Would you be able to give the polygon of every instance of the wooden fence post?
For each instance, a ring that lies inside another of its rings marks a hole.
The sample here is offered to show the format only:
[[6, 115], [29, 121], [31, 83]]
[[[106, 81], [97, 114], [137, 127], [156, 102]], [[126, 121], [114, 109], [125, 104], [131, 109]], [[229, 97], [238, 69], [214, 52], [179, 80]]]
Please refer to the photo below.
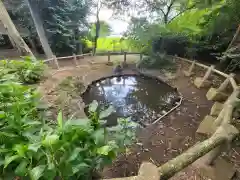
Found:
[[110, 51], [108, 51], [108, 64], [110, 64], [111, 58], [110, 60], [110, 55], [111, 55]]
[[216, 67], [213, 65], [211, 65], [208, 69], [203, 78], [202, 77], [202, 82], [206, 81], [210, 76], [212, 72], [212, 70]]
[[78, 64], [76, 54], [73, 54], [73, 60], [77, 68]]
[[124, 64], [126, 64], [127, 58], [126, 60], [127, 52], [124, 52]]
[[195, 66], [196, 61], [194, 60], [191, 65], [188, 71], [189, 73], [190, 74], [191, 74]]
[[192, 76], [193, 74], [193, 70], [195, 66], [196, 61], [194, 60], [191, 65], [188, 71], [183, 71], [184, 75], [188, 77]]
[[58, 61], [56, 56], [55, 55], [53, 56], [55, 64], [58, 70], [59, 69], [60, 69]]
[[140, 53], [140, 61], [142, 61], [143, 57], [143, 55], [144, 54]]
[[232, 73], [231, 73], [228, 78], [224, 79], [226, 80], [220, 85], [220, 87], [216, 90], [220, 92], [226, 91], [225, 90], [230, 82], [230, 77], [234, 77], [236, 75]]

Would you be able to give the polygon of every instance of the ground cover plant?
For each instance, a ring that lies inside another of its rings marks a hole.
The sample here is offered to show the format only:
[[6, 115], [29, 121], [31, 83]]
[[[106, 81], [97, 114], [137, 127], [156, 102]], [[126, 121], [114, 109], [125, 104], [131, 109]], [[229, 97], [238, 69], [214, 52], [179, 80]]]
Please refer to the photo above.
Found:
[[[114, 110], [110, 107], [102, 112], [97, 111], [98, 104], [94, 101], [89, 107], [90, 114], [89, 118], [81, 119], [64, 119], [61, 110], [58, 115], [55, 124], [51, 123], [45, 119], [44, 112], [39, 106], [41, 103], [41, 96], [34, 87], [26, 84], [26, 82], [37, 82], [36, 79], [41, 79], [41, 74], [36, 73], [34, 69], [38, 69], [39, 64], [34, 62], [30, 65], [30, 62], [21, 61], [7, 65], [5, 61], [1, 61], [2, 65], [14, 70], [5, 72], [1, 74], [0, 94], [0, 153], [0, 177], [3, 179], [30, 179], [34, 180], [43, 179], [94, 179], [98, 173], [107, 164], [111, 163], [118, 153], [125, 152], [126, 147], [134, 140], [134, 131], [137, 125], [128, 119], [120, 119], [117, 127], [104, 127], [104, 119]], [[17, 77], [19, 72], [28, 72], [28, 68], [35, 75], [28, 78], [8, 78], [13, 75]], [[26, 64], [29, 66], [22, 68]], [[123, 135], [122, 132], [128, 132]]]

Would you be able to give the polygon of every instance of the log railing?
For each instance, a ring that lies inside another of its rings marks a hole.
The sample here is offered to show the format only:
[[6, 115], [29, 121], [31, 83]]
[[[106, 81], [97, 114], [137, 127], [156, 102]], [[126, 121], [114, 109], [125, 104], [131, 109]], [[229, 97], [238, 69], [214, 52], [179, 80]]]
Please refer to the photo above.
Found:
[[[213, 66], [208, 66], [195, 61], [191, 61], [187, 59], [174, 56], [170, 56], [178, 60], [186, 62], [191, 64], [189, 69], [187, 73], [190, 75], [193, 73], [195, 66], [199, 66], [207, 70], [203, 78], [201, 78], [201, 82], [199, 88], [210, 77], [211, 73], [215, 73], [225, 78], [224, 82], [215, 90], [218, 92], [223, 92], [227, 88], [230, 83], [233, 88], [233, 92], [227, 99], [223, 105], [223, 108], [215, 119], [212, 125], [212, 130], [208, 139], [197, 144], [190, 148], [186, 151], [175, 158], [158, 167], [159, 177], [162, 180], [168, 179], [194, 162], [199, 159], [203, 159], [204, 165], [211, 165], [221, 153], [225, 148], [221, 148], [225, 146], [229, 147], [234, 139], [239, 133], [238, 129], [232, 125], [233, 111], [236, 105], [239, 101], [238, 97], [240, 92], [240, 88], [234, 79], [234, 74], [227, 74], [218, 70]], [[63, 70], [59, 67], [58, 60], [67, 59], [72, 59], [75, 65], [78, 67], [77, 58], [87, 56], [92, 56], [92, 53], [87, 53], [89, 54], [76, 55], [64, 57], [54, 57], [50, 59], [44, 60], [44, 62], [48, 62], [53, 61], [59, 71]], [[141, 60], [143, 56], [141, 53], [133, 53], [121, 52], [120, 54], [124, 55], [123, 61], [127, 61], [127, 54], [139, 54]], [[116, 55], [117, 53], [108, 52], [104, 54], [107, 56], [106, 63], [111, 61], [111, 55]], [[137, 175], [133, 178], [137, 179]]]

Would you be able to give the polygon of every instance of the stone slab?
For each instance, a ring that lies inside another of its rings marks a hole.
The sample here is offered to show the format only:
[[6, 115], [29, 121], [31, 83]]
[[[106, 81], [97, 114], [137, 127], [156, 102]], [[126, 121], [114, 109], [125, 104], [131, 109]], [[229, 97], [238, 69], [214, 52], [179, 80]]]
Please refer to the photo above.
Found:
[[194, 75], [194, 73], [192, 71], [191, 73], [188, 71], [183, 71], [183, 73], [186, 77], [190, 77]]
[[[139, 171], [138, 176], [127, 177], [121, 178], [117, 178], [109, 179], [107, 180], [159, 180], [160, 179], [159, 170], [158, 172], [158, 167], [151, 163], [147, 162], [143, 162], [139, 169]], [[108, 179], [104, 179], [105, 180], [106, 180]]]
[[236, 172], [236, 168], [235, 170], [234, 165], [221, 158], [218, 158], [214, 163], [214, 165], [210, 166], [205, 165], [199, 168], [199, 171], [201, 176], [210, 178], [212, 180], [231, 180], [234, 176]]
[[114, 63], [112, 62], [107, 62], [106, 65], [111, 66], [113, 66]]
[[200, 124], [196, 132], [197, 133], [202, 135], [206, 135], [208, 136], [215, 132], [216, 127], [215, 129], [214, 126], [215, 128], [214, 122], [216, 118], [212, 116], [207, 115]]
[[226, 100], [228, 100], [226, 99], [230, 96], [228, 94], [221, 92], [217, 91], [217, 89], [215, 88], [210, 88], [206, 95], [207, 99], [210, 100], [222, 102]]
[[210, 115], [213, 116], [218, 116], [221, 111], [223, 108], [223, 104], [218, 102], [215, 102], [211, 109]]
[[212, 81], [206, 80], [203, 82], [202, 83], [203, 78], [199, 77], [196, 77], [194, 81], [194, 85], [198, 88], [207, 88], [211, 87], [212, 83], [210, 82]]
[[160, 175], [158, 169], [158, 167], [153, 164], [148, 162], [144, 162], [141, 166], [139, 170], [138, 180], [158, 180], [160, 179]]

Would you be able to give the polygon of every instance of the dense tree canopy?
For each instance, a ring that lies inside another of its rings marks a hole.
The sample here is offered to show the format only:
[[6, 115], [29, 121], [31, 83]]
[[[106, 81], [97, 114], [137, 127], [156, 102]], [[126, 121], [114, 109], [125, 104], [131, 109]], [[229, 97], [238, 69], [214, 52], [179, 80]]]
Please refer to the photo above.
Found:
[[[90, 39], [97, 48], [97, 41], [98, 37], [110, 35], [112, 29], [98, 17], [102, 7], [107, 7], [114, 11], [114, 18], [126, 20], [129, 24], [128, 30], [124, 34], [134, 47], [147, 53], [154, 51], [164, 51], [168, 53], [194, 57], [201, 59], [217, 59], [223, 55], [232, 39], [240, 22], [240, 2], [237, 0], [208, 0], [204, 1], [198, 0], [102, 0], [94, 0], [90, 1], [82, 0], [39, 0], [37, 2], [45, 31], [52, 50], [56, 54], [68, 54], [79, 51], [80, 46], [83, 41], [79, 41], [79, 39]], [[36, 31], [25, 0], [6, 0], [3, 2], [7, 5], [10, 15], [17, 24], [28, 29], [32, 37], [36, 37]], [[96, 22], [88, 22], [89, 15], [96, 16]], [[231, 62], [231, 58], [225, 54], [224, 58], [219, 58], [223, 61]]]

